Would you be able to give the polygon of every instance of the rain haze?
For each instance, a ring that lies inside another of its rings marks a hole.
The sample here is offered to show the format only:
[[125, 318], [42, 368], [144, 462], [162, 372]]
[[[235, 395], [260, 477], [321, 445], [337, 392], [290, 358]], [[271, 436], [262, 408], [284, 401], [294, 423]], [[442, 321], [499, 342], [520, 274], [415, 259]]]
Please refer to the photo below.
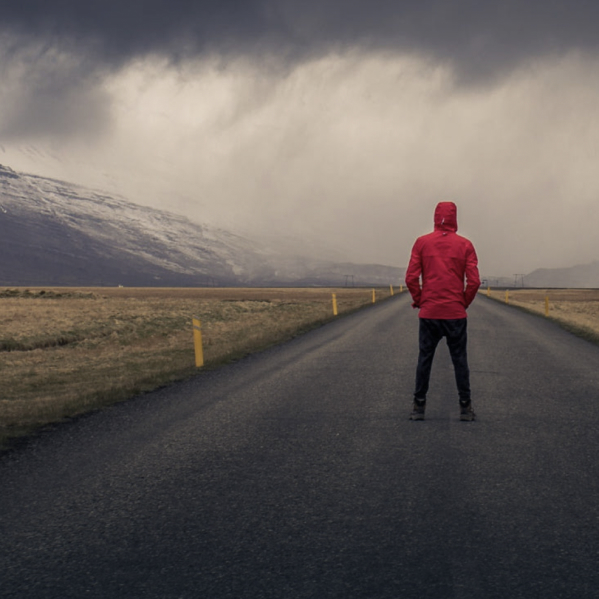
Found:
[[435, 203], [450, 200], [458, 204], [459, 231], [475, 242], [483, 275], [526, 273], [540, 267], [564, 267], [599, 260], [599, 175], [597, 171], [599, 148], [599, 4], [589, 1], [484, 2], [433, 0], [408, 1], [218, 0], [109, 0], [101, 2], [23, 0], [4, 7], [0, 31], [0, 162], [16, 169], [107, 189], [140, 204], [162, 208], [234, 231], [260, 235], [291, 235], [313, 248], [318, 241], [349, 261], [406, 266], [414, 238], [431, 230]]

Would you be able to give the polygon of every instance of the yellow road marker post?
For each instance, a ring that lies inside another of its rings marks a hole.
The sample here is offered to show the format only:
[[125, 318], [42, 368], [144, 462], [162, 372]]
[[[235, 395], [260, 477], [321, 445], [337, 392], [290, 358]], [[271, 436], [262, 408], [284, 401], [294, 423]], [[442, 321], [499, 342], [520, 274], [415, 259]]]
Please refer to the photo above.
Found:
[[400, 293], [403, 293], [403, 285], [400, 285]]
[[192, 319], [193, 327], [193, 332], [195, 355], [195, 361], [196, 367], [200, 368], [204, 365], [204, 361], [202, 341], [202, 337], [200, 320], [194, 316]]
[[336, 316], [338, 315], [337, 302], [336, 295], [334, 292], [332, 295], [332, 299], [333, 315]]
[[376, 299], [376, 295], [374, 287], [372, 290], [372, 303], [375, 303]]
[[394, 291], [392, 283], [390, 286], [390, 295], [392, 296], [394, 295]]

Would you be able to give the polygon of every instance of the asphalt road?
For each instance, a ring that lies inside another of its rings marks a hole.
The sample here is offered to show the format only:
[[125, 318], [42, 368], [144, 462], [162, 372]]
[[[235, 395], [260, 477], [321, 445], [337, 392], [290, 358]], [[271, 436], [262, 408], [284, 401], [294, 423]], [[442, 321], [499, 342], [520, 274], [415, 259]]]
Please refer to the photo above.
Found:
[[471, 308], [469, 322], [473, 401], [479, 421], [460, 423], [452, 370], [446, 346], [438, 347], [425, 422], [408, 421], [416, 357], [417, 317], [405, 294], [335, 322], [284, 345], [229, 366], [57, 428], [0, 458], [0, 597], [6, 598], [284, 598], [402, 599], [411, 598], [599, 598], [599, 349], [566, 333], [545, 320], [479, 297]]

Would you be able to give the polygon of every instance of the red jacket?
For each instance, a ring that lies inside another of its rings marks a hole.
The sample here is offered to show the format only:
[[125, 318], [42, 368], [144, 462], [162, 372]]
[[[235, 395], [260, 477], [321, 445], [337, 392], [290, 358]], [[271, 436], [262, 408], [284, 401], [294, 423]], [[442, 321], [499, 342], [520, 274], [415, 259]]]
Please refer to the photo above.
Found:
[[420, 308], [419, 317], [434, 319], [458, 319], [467, 317], [466, 310], [473, 300], [480, 285], [480, 280], [477, 266], [478, 262], [474, 247], [469, 240], [456, 234], [457, 228], [457, 206], [452, 202], [441, 202], [436, 207], [434, 219], [434, 231], [417, 239], [413, 247], [405, 281], [413, 299], [413, 307]]

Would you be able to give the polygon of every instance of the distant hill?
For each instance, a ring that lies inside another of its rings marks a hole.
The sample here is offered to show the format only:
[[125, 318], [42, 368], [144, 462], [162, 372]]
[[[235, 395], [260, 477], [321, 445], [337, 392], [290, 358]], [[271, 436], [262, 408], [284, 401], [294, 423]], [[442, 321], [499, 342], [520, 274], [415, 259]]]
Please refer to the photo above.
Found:
[[344, 285], [347, 281], [357, 285], [399, 285], [406, 269], [380, 265], [364, 265], [315, 259], [290, 252], [284, 245], [268, 244], [237, 235], [222, 229], [196, 223], [180, 215], [137, 205], [118, 197], [62, 181], [17, 172], [0, 164], [0, 286], [85, 286], [209, 286]]
[[549, 288], [553, 287], [564, 288], [599, 288], [599, 261], [595, 261], [589, 264], [578, 265], [567, 268], [551, 269], [542, 268], [534, 271], [524, 277], [524, 285], [528, 287], [536, 287]]

